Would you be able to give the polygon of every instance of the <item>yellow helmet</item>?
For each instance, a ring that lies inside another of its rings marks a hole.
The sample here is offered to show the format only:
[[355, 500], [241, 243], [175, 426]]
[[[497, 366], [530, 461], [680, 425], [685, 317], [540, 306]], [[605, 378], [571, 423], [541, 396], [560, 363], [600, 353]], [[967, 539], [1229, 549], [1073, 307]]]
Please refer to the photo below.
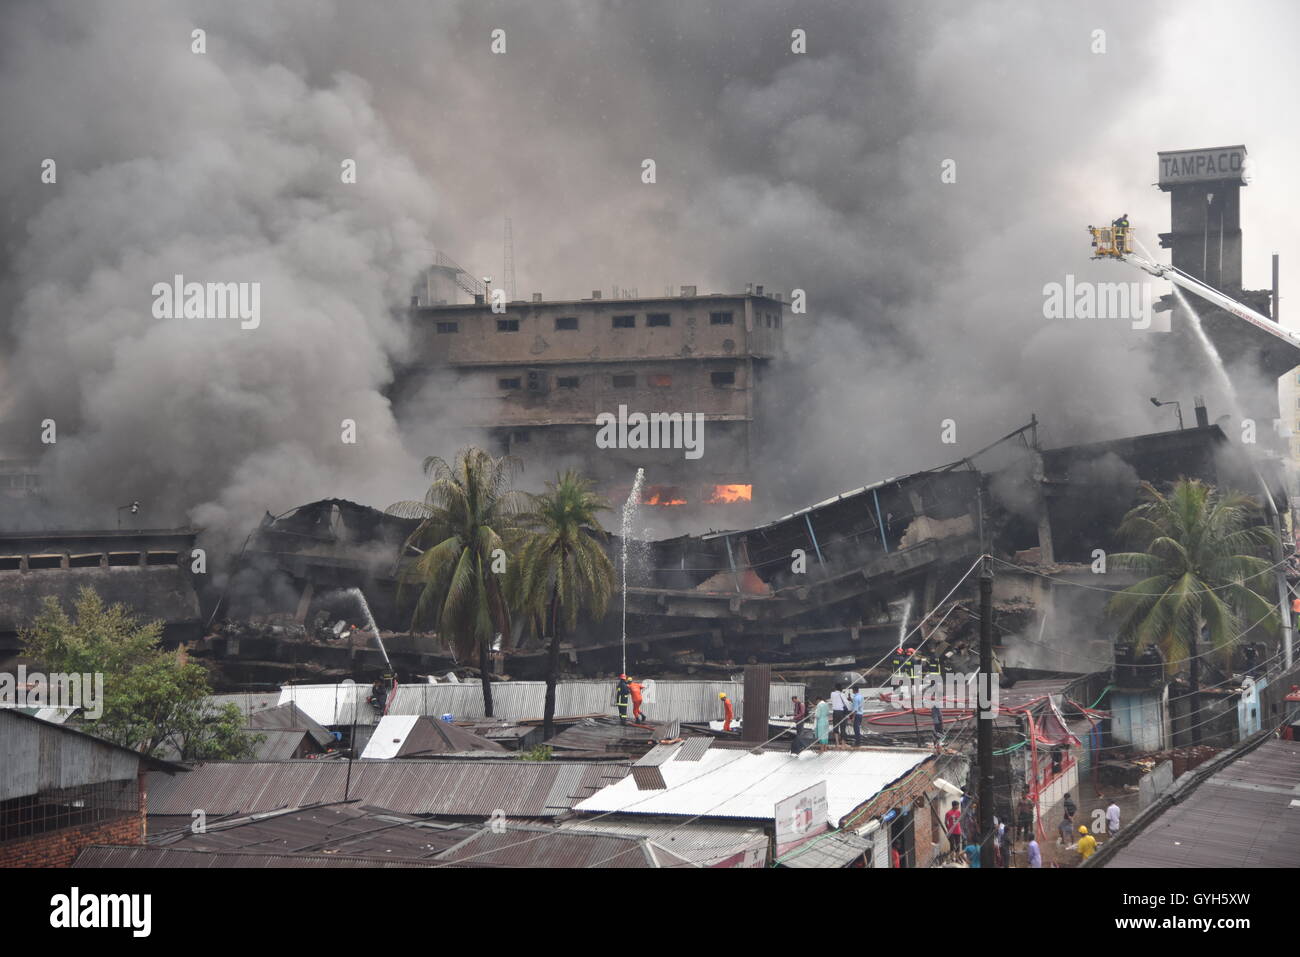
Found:
[[1088, 830], [1087, 826], [1080, 825], [1079, 830], [1079, 834], [1087, 834]]
[[728, 696], [724, 693], [720, 693], [719, 696], [720, 699], [724, 699]]

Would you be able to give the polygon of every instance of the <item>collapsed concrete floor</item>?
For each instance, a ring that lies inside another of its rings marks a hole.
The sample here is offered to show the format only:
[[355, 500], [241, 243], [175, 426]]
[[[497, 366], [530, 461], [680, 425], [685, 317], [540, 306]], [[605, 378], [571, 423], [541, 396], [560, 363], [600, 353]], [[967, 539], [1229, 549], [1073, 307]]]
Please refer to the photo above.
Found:
[[[1162, 486], [1184, 476], [1247, 488], [1250, 465], [1216, 425], [1056, 449], [1039, 450], [1034, 421], [994, 444], [1004, 461], [982, 472], [973, 458], [857, 489], [751, 529], [628, 544], [627, 667], [661, 677], [724, 677], [748, 663], [767, 663], [792, 679], [863, 672], [887, 656], [903, 634], [954, 661], [968, 655], [975, 635], [973, 566], [984, 551], [999, 559], [995, 630], [1000, 655], [1012, 664], [1077, 672], [1092, 670], [1062, 656], [1102, 662], [1111, 657], [1103, 610], [1093, 596], [1079, 597], [1096, 549], [1115, 550], [1118, 521], [1135, 500], [1140, 480]], [[298, 679], [370, 678], [386, 669], [351, 588], [365, 592], [395, 668], [403, 675], [478, 674], [472, 663], [457, 663], [434, 634], [408, 634], [410, 598], [397, 592], [402, 543], [414, 524], [345, 500], [323, 500], [266, 520], [251, 536], [228, 588], [217, 600], [213, 626], [191, 652], [213, 663], [222, 686], [241, 687]], [[575, 678], [617, 674], [623, 662], [622, 603], [617, 593], [603, 622], [584, 624], [562, 644], [562, 670]], [[546, 645], [534, 639], [508, 642], [508, 651], [495, 657], [494, 672], [535, 680], [546, 675]], [[611, 535], [608, 550], [617, 564], [624, 544]]]

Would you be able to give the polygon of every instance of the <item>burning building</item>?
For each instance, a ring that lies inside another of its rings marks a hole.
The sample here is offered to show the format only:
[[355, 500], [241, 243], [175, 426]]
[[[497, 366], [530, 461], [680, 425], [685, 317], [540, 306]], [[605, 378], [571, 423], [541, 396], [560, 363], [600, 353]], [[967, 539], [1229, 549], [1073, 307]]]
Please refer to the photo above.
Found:
[[0, 532], [0, 663], [16, 655], [22, 650], [18, 636], [40, 613], [44, 599], [53, 597], [69, 608], [82, 587], [91, 587], [108, 604], [122, 602], [145, 619], [162, 621], [164, 643], [173, 644], [201, 637], [202, 627], [197, 581], [191, 565], [199, 529], [181, 529]]
[[[676, 509], [698, 523], [724, 513], [730, 523], [750, 515], [745, 506], [753, 501], [752, 454], [762, 439], [759, 394], [768, 365], [781, 358], [788, 303], [757, 285], [742, 294], [698, 295], [695, 286], [683, 286], [676, 297], [604, 299], [599, 290], [583, 300], [488, 302], [480, 289], [471, 303], [438, 301], [458, 275], [464, 291], [479, 289], [454, 267], [439, 266], [420, 294], [413, 305], [416, 351], [397, 388], [399, 403], [438, 403], [452, 423], [494, 435], [498, 450], [557, 467], [573, 465], [594, 479], [607, 498], [625, 499], [638, 467], [646, 472], [642, 503], [657, 509]], [[421, 392], [435, 376], [443, 385], [425, 398]], [[602, 420], [612, 427], [602, 436]]]

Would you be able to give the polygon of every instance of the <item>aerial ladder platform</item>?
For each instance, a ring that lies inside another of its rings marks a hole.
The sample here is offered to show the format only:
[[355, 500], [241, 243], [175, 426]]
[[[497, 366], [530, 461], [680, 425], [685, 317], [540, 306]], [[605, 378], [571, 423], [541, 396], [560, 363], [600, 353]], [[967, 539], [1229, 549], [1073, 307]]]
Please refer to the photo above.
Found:
[[1267, 351], [1271, 345], [1284, 345], [1290, 348], [1284, 356], [1278, 357], [1285, 370], [1300, 365], [1300, 335], [1284, 328], [1274, 321], [1219, 290], [1171, 265], [1154, 262], [1132, 252], [1133, 231], [1131, 226], [1112, 225], [1103, 227], [1087, 227], [1092, 236], [1093, 259], [1112, 259], [1130, 264], [1157, 278], [1167, 280], [1207, 302], [1247, 323], [1268, 336], [1267, 341], [1252, 337], [1254, 347]]

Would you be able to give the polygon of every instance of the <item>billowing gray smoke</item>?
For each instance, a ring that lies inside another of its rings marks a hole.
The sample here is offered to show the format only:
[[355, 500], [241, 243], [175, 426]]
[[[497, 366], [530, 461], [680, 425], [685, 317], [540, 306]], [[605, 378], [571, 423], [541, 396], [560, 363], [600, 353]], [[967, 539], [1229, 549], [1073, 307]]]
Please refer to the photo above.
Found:
[[[648, 295], [682, 283], [733, 292], [753, 280], [775, 290], [806, 289], [811, 309], [786, 327], [792, 359], [777, 368], [765, 394], [776, 429], [756, 462], [773, 513], [876, 479], [955, 459], [1038, 414], [1055, 442], [1140, 430], [1154, 423], [1148, 341], [1122, 321], [1045, 321], [1042, 286], [1065, 277], [1135, 280], [1088, 264], [1084, 225], [1127, 209], [1163, 214], [1149, 183], [1156, 145], [1137, 142], [1103, 89], [1142, 86], [1153, 12], [1115, 5], [861, 3], [819, 6], [683, 0], [668, 3], [224, 4], [17, 4], [7, 10], [0, 69], [7, 100], [1, 171], [6, 216], [2, 411], [8, 444], [30, 446], [46, 417], [58, 421], [58, 442], [46, 463], [61, 518], [110, 523], [112, 507], [141, 498], [158, 526], [185, 518], [242, 532], [262, 514], [328, 495], [381, 504], [420, 493], [419, 456], [455, 451], [435, 406], [400, 429], [382, 393], [406, 342], [394, 313], [435, 243], [477, 272], [499, 274], [502, 217], [512, 216], [521, 295], [575, 296], [617, 285]], [[260, 281], [263, 317], [256, 331], [225, 320], [154, 320], [149, 289], [180, 272], [190, 281]], [[43, 158], [58, 160], [58, 185], [38, 183]], [[1090, 33], [1105, 26], [1111, 51], [1092, 54]], [[357, 160], [357, 184], [340, 183], [340, 162]], [[656, 159], [657, 184], [640, 182], [642, 159]], [[357, 421], [357, 444], [340, 441], [342, 419]], [[193, 28], [207, 30], [207, 53], [191, 53]], [[807, 54], [791, 53], [793, 29], [807, 30]], [[495, 28], [505, 30], [506, 53], [489, 49]], [[945, 419], [956, 424], [956, 444], [942, 441]], [[940, 181], [951, 158], [957, 181]]]

